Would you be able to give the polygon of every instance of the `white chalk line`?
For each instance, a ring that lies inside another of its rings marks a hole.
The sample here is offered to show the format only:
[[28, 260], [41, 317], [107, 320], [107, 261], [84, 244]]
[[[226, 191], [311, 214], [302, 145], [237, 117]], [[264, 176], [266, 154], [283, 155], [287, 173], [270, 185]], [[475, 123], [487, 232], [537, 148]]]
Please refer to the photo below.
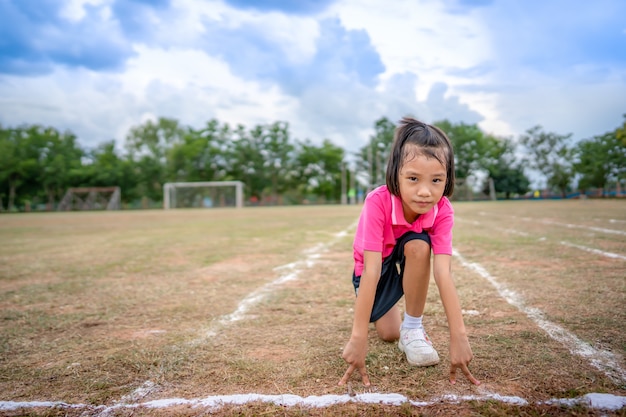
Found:
[[[626, 260], [626, 256], [618, 254], [584, 246], [575, 244], [569, 242], [563, 241], [558, 242], [562, 245], [575, 248], [592, 253], [607, 257], [609, 258]], [[504, 232], [513, 234], [525, 237], [529, 237], [531, 235], [529, 233], [508, 228], [508, 229], [494, 227], [489, 224], [486, 226], [491, 227]], [[476, 225], [484, 225], [477, 221], [468, 221], [461, 219], [456, 218], [458, 220], [465, 221], [471, 224]], [[545, 237], [539, 237], [537, 241], [545, 241], [548, 239]]]
[[626, 256], [610, 252], [608, 252], [597, 249], [571, 243], [563, 241], [559, 244], [575, 248], [592, 253], [601, 255], [606, 257], [618, 259], [626, 260]]
[[447, 394], [428, 401], [419, 401], [411, 400], [403, 395], [392, 393], [385, 394], [377, 393], [365, 393], [352, 396], [345, 394], [341, 395], [301, 396], [290, 394], [269, 395], [252, 393], [214, 396], [193, 399], [177, 398], [162, 399], [130, 404], [116, 404], [111, 406], [82, 404], [71, 404], [63, 402], [39, 401], [24, 402], [0, 401], [0, 411], [12, 411], [31, 408], [87, 409], [100, 415], [109, 415], [117, 410], [143, 408], [160, 409], [184, 405], [196, 408], [204, 408], [214, 411], [227, 405], [244, 405], [255, 402], [271, 403], [278, 406], [320, 408], [350, 403], [377, 404], [396, 406], [407, 404], [417, 407], [425, 407], [443, 403], [454, 404], [459, 404], [470, 401], [498, 401], [517, 406], [537, 405], [560, 406], [571, 407], [581, 405], [593, 409], [617, 411], [626, 406], [626, 397], [611, 394], [591, 393], [575, 398], [553, 399], [531, 403], [526, 399], [516, 396], [508, 396], [490, 393], [479, 395], [461, 395]]
[[[626, 235], [626, 231], [613, 229], [602, 228], [598, 227], [581, 225], [568, 223], [563, 223], [544, 219], [540, 219], [529, 217], [520, 217], [512, 215], [507, 217], [518, 218], [524, 221], [531, 222], [537, 222], [545, 224], [560, 226], [568, 228], [579, 229], [585, 229], [597, 232], [622, 235]], [[482, 211], [478, 214], [482, 216], [494, 215], [498, 215], [503, 216], [498, 213], [490, 213]], [[611, 219], [608, 221], [611, 223], [617, 223], [622, 221]]]
[[303, 270], [312, 268], [317, 262], [323, 253], [327, 252], [331, 246], [335, 244], [338, 240], [347, 236], [351, 229], [356, 228], [356, 222], [342, 231], [336, 233], [331, 241], [324, 243], [320, 243], [308, 249], [303, 252], [303, 259], [273, 268], [276, 271], [284, 271], [277, 278], [253, 291], [240, 301], [235, 311], [217, 318], [209, 329], [203, 332], [203, 336], [191, 342], [191, 344], [196, 344], [201, 343], [208, 338], [213, 337], [217, 334], [218, 328], [222, 328], [241, 320], [245, 319], [252, 308], [257, 305], [280, 286], [290, 281], [297, 279], [299, 275]]
[[626, 235], [626, 231], [611, 229], [602, 228], [590, 226], [584, 226], [568, 223], [562, 223], [553, 221], [545, 220], [541, 220], [541, 223], [545, 224], [554, 225], [570, 228], [579, 229], [581, 228], [599, 232], [611, 234]]
[[626, 371], [619, 366], [620, 357], [613, 353], [595, 348], [560, 326], [547, 320], [543, 312], [537, 308], [528, 306], [520, 295], [495, 279], [492, 275], [479, 264], [467, 261], [457, 250], [453, 250], [453, 254], [463, 266], [478, 273], [482, 277], [488, 281], [508, 303], [516, 307], [533, 321], [553, 339], [563, 344], [571, 353], [587, 359], [591, 365], [605, 374], [613, 381], [618, 384], [623, 384], [626, 380]]

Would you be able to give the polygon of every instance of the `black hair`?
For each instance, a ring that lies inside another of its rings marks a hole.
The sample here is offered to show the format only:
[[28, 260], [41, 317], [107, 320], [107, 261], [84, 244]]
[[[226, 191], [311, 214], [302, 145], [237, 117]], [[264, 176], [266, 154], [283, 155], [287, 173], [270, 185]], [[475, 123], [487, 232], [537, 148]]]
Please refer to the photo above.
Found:
[[410, 117], [403, 117], [395, 131], [394, 139], [387, 166], [386, 177], [386, 184], [390, 192], [396, 196], [400, 196], [399, 183], [399, 172], [405, 162], [411, 157], [407, 145], [414, 145], [418, 148], [414, 154], [421, 154], [429, 158], [433, 158], [440, 162], [446, 169], [447, 173], [447, 178], [443, 195], [449, 197], [453, 194], [455, 179], [454, 159], [453, 148], [451, 142], [445, 133], [438, 127], [424, 123]]

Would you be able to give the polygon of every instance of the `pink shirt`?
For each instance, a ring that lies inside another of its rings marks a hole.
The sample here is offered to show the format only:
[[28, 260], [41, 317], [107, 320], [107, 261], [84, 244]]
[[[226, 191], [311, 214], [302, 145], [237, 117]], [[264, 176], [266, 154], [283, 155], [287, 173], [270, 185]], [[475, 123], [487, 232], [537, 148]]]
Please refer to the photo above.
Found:
[[401, 198], [391, 194], [385, 184], [371, 191], [367, 196], [364, 203], [356, 232], [353, 246], [356, 276], [361, 276], [363, 269], [363, 254], [365, 250], [381, 252], [383, 259], [391, 254], [398, 238], [408, 231], [422, 232], [424, 230], [428, 232], [431, 240], [433, 254], [452, 254], [452, 229], [454, 221], [454, 214], [452, 206], [447, 197], [443, 197], [428, 213], [419, 216], [412, 224], [405, 221]]

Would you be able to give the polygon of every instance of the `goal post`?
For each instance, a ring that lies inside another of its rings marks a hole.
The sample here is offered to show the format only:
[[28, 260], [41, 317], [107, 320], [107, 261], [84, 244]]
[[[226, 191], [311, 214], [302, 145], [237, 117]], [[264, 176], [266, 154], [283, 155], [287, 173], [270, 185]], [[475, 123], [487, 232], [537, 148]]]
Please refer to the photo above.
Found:
[[243, 182], [239, 181], [214, 181], [204, 182], [177, 182], [165, 183], [163, 186], [163, 209], [202, 207], [234, 207], [239, 208], [243, 207]]
[[119, 186], [114, 186], [110, 187], [77, 187], [69, 188], [59, 204], [58, 211], [81, 210], [120, 210], [121, 206], [121, 190]]

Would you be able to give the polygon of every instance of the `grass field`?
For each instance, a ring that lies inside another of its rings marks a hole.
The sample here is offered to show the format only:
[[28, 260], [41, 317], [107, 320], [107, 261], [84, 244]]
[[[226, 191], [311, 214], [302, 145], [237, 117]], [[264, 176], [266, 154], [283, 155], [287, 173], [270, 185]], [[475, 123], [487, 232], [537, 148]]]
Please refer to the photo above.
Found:
[[351, 282], [353, 237], [360, 206], [320, 206], [195, 210], [28, 214], [0, 216], [0, 415], [138, 416], [375, 415], [626, 415], [626, 335], [626, 200], [456, 203], [453, 272], [475, 358], [469, 369], [483, 382], [477, 388], [461, 377], [454, 387], [448, 381], [448, 331], [445, 317], [434, 281], [429, 291], [424, 323], [443, 361], [435, 367], [412, 368], [395, 345], [379, 341], [371, 327], [367, 366], [374, 387], [365, 389], [355, 374], [349, 388], [336, 386], [347, 367], [339, 355], [350, 334], [354, 296]]

